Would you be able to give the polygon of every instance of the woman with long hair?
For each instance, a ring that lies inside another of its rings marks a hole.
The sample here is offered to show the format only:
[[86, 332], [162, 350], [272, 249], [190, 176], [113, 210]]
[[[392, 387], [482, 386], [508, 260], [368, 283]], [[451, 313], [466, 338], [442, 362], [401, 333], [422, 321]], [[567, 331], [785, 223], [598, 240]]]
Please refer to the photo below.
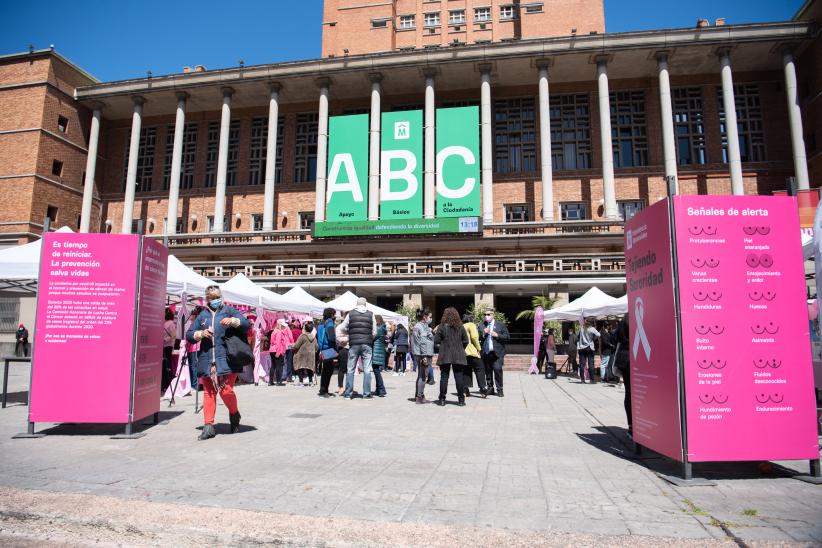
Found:
[[465, 313], [462, 319], [463, 323], [463, 327], [468, 337], [469, 342], [465, 349], [467, 364], [464, 377], [464, 392], [466, 396], [470, 396], [470, 390], [473, 386], [472, 376], [476, 376], [478, 388], [482, 398], [487, 398], [487, 392], [484, 365], [482, 361], [480, 352], [481, 346], [478, 329], [471, 314]]
[[441, 321], [437, 328], [435, 336], [435, 346], [439, 344], [438, 364], [441, 372], [440, 381], [440, 394], [436, 403], [441, 406], [445, 405], [449, 377], [451, 369], [453, 369], [458, 396], [458, 406], [465, 406], [465, 399], [464, 374], [467, 368], [466, 348], [470, 342], [457, 310], [453, 307], [449, 307], [444, 310]]
[[419, 309], [416, 313], [416, 317], [417, 321], [412, 329], [413, 334], [412, 341], [412, 352], [415, 358], [417, 366], [417, 376], [415, 398], [416, 404], [424, 404], [431, 403], [424, 397], [424, 389], [430, 368], [433, 368], [431, 363], [434, 351], [434, 334], [430, 326], [431, 320], [431, 312], [427, 309]]
[[[404, 323], [398, 323], [392, 336], [392, 342], [395, 346], [395, 358], [396, 364], [394, 372], [394, 376], [405, 376], [406, 370], [406, 356], [409, 350], [409, 333]], [[400, 320], [404, 322], [408, 320]]]

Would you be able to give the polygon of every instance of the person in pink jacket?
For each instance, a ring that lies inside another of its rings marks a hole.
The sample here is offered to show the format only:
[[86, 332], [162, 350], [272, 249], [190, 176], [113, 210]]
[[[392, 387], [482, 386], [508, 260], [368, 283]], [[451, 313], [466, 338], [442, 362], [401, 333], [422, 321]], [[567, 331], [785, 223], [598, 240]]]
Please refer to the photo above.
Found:
[[269, 333], [270, 345], [269, 349], [272, 357], [272, 364], [275, 374], [269, 376], [269, 385], [273, 385], [275, 381], [278, 386], [284, 386], [286, 373], [285, 368], [285, 356], [287, 351], [294, 343], [293, 337], [285, 319], [279, 319], [276, 324], [273, 330]]

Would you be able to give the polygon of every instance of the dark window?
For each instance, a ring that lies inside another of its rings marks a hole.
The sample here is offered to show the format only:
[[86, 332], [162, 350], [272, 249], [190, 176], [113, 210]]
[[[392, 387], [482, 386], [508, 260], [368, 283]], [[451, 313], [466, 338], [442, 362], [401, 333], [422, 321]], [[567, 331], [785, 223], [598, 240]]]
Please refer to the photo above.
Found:
[[[136, 234], [140, 233], [140, 219], [133, 219], [132, 222], [131, 228], [131, 232], [132, 234]], [[143, 228], [145, 228], [145, 224], [143, 224]]]
[[[139, 192], [150, 191], [152, 186], [153, 173], [156, 142], [156, 127], [146, 127], [141, 130], [140, 134], [136, 175], [136, 186], [135, 191]], [[124, 159], [123, 188], [125, 190], [130, 152], [130, 143], [131, 133], [129, 129], [126, 138]]]
[[528, 222], [533, 221], [532, 204], [522, 203], [520, 204], [508, 204], [504, 205], [505, 217], [505, 223]]
[[494, 138], [495, 172], [502, 173], [531, 172], [536, 170], [536, 127], [534, 106], [535, 102], [533, 98], [518, 98], [498, 100], [494, 102]]
[[560, 204], [561, 220], [584, 220], [588, 218], [587, 204], [582, 202], [569, 202]]
[[441, 106], [443, 108], [459, 108], [473, 106], [480, 106], [480, 101], [475, 99], [473, 100], [460, 100], [444, 101]]
[[240, 121], [236, 120], [231, 122], [229, 126], [228, 151], [226, 177], [226, 186], [233, 186], [237, 184], [239, 160], [240, 126]]
[[262, 230], [263, 224], [263, 214], [252, 214], [252, 231], [258, 231]]
[[550, 103], [551, 150], [553, 170], [561, 170], [585, 169], [591, 167], [591, 138], [589, 96], [585, 94], [551, 96]]
[[297, 115], [295, 146], [295, 182], [312, 182], [316, 180], [317, 154], [318, 113], [302, 113]]
[[63, 162], [58, 160], [53, 160], [51, 174], [60, 177], [62, 174], [63, 166]]
[[[268, 136], [268, 117], [264, 118], [256, 118], [252, 120], [250, 147], [249, 180], [249, 185], [258, 185], [264, 183], [266, 167], [267, 144]], [[275, 182], [280, 182], [282, 174], [282, 162], [283, 144], [285, 120], [284, 116], [278, 116], [277, 129], [275, 173]]]
[[[757, 84], [739, 84], [734, 86], [734, 95], [738, 129], [740, 154], [742, 162], [756, 162], [765, 161], [766, 157], [762, 108], [760, 100], [759, 88]], [[722, 88], [717, 86], [717, 93], [719, 104], [719, 113], [723, 155], [723, 162], [728, 163], [726, 120], [723, 99]]]
[[645, 207], [645, 202], [642, 200], [624, 200], [618, 202], [619, 213], [622, 219], [626, 221], [631, 218]]
[[[184, 128], [181, 158], [180, 188], [185, 189], [193, 188], [196, 155], [197, 131], [197, 124], [185, 124]], [[170, 179], [173, 156], [174, 130], [174, 125], [167, 126], [163, 175], [163, 189], [168, 190], [170, 186]]]
[[216, 185], [216, 177], [219, 147], [220, 121], [211, 121], [207, 127], [207, 144], [205, 166], [205, 187], [212, 187]]
[[703, 115], [703, 100], [701, 88], [692, 87], [690, 88], [676, 88], [672, 89], [673, 119], [678, 165], [706, 164], [706, 156], [705, 133]]
[[[214, 232], [214, 216], [210, 214], [207, 218], [207, 232]], [[227, 215], [223, 215], [223, 228], [222, 232], [230, 232], [230, 223]]]
[[387, 26], [387, 22], [389, 22], [385, 19], [380, 19], [376, 20], [371, 20], [372, 28], [386, 28]]
[[643, 166], [647, 165], [648, 144], [645, 114], [645, 99], [643, 91], [619, 91], [610, 94], [611, 123], [612, 143], [614, 163], [615, 167], [624, 167]]
[[11, 333], [17, 330], [20, 317], [20, 297], [0, 297], [0, 332]]
[[312, 210], [312, 212], [299, 212], [299, 217], [300, 229], [307, 230], [312, 230], [314, 225], [315, 219], [315, 214]]
[[423, 110], [425, 105], [419, 104], [402, 104], [400, 105], [391, 105], [391, 111], [394, 112], [404, 111]]
[[63, 133], [67, 133], [68, 120], [66, 117], [62, 116], [58, 116], [58, 120], [57, 125], [58, 130]]
[[57, 222], [58, 209], [60, 209], [56, 206], [48, 205], [46, 215], [52, 224]]

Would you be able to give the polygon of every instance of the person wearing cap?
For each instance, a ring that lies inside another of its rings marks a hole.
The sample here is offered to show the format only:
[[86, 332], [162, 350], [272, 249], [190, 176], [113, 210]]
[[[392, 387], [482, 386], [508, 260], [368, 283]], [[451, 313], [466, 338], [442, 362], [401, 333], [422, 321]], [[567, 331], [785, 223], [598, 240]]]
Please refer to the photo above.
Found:
[[484, 319], [480, 327], [481, 347], [481, 354], [484, 365], [489, 395], [495, 394], [494, 388], [496, 385], [496, 392], [499, 397], [504, 397], [503, 388], [503, 368], [506, 351], [505, 346], [510, 338], [508, 330], [504, 323], [494, 319], [494, 308], [487, 308], [484, 313]]
[[349, 335], [349, 347], [344, 398], [351, 401], [353, 394], [354, 373], [358, 359], [362, 358], [363, 380], [363, 399], [371, 400], [371, 378], [372, 368], [373, 342], [377, 332], [376, 320], [373, 313], [367, 309], [367, 303], [365, 298], [359, 297], [355, 308], [350, 311], [340, 326], [341, 330]]

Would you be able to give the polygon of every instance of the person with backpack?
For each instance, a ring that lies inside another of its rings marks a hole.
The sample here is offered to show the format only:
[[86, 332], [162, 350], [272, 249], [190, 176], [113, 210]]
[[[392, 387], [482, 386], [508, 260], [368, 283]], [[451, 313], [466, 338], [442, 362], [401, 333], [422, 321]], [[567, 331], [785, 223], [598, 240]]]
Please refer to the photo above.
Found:
[[321, 369], [320, 388], [317, 396], [326, 398], [331, 397], [329, 390], [330, 379], [333, 374], [335, 359], [338, 357], [334, 318], [336, 314], [336, 309], [328, 307], [323, 310], [323, 318], [317, 329], [317, 338], [319, 354], [319, 359], [321, 363]]

